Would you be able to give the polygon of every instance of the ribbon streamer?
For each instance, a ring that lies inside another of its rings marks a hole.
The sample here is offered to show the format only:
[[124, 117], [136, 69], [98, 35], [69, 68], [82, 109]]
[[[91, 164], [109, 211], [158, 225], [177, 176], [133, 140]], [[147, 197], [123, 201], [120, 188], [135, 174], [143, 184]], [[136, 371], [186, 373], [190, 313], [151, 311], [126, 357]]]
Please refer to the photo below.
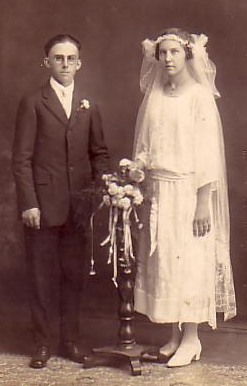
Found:
[[[127, 268], [131, 266], [131, 260], [134, 261], [135, 257], [133, 251], [133, 247], [131, 229], [131, 225], [130, 216], [133, 210], [135, 222], [139, 225], [139, 220], [136, 211], [131, 207], [124, 209], [116, 207], [110, 206], [109, 211], [108, 231], [109, 233], [105, 239], [100, 243], [100, 247], [109, 244], [109, 251], [107, 264], [113, 263], [113, 273], [112, 280], [115, 286], [118, 287], [117, 281], [118, 271], [118, 258], [122, 265]], [[96, 212], [93, 213], [90, 220], [91, 232], [92, 236], [91, 247], [91, 260], [90, 275], [95, 275], [96, 273], [94, 266], [95, 265], [94, 254], [94, 218], [97, 211], [102, 208], [106, 204], [102, 202]], [[122, 257], [118, 256], [117, 233], [117, 227], [120, 218], [122, 222], [123, 238], [123, 252], [121, 249]], [[119, 216], [122, 211], [122, 217]]]

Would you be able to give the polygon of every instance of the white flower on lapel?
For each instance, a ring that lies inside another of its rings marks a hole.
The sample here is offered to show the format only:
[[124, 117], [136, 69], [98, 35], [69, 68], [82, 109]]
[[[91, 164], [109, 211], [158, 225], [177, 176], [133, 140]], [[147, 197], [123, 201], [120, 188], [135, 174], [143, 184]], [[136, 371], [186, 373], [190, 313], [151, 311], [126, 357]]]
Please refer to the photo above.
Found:
[[79, 105], [79, 109], [77, 110], [84, 110], [82, 109], [88, 110], [90, 108], [90, 104], [89, 100], [85, 99], [81, 99], [83, 100], [80, 100]]

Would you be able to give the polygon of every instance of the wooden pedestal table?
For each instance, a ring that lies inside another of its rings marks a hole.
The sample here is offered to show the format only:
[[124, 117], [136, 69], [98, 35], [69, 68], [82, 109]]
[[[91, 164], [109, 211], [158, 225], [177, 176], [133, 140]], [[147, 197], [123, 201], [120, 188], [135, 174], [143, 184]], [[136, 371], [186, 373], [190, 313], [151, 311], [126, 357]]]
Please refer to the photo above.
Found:
[[141, 375], [141, 358], [144, 351], [145, 347], [138, 344], [136, 342], [133, 323], [134, 321], [134, 295], [135, 273], [136, 268], [134, 259], [127, 259], [124, 255], [124, 240], [123, 227], [118, 225], [116, 234], [117, 236], [117, 264], [118, 268], [117, 273], [117, 287], [119, 298], [119, 320], [118, 343], [113, 346], [108, 346], [100, 348], [94, 348], [91, 356], [86, 356], [83, 366], [85, 368], [90, 368], [100, 364], [104, 364], [112, 359], [120, 358], [124, 358], [129, 361], [131, 368], [131, 374], [134, 376]]

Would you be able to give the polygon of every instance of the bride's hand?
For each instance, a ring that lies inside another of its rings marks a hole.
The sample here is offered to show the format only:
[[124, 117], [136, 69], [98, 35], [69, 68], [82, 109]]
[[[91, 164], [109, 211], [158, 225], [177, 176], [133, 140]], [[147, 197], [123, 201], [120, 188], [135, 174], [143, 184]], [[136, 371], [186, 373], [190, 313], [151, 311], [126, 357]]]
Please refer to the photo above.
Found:
[[208, 204], [204, 203], [202, 204], [198, 204], [196, 208], [193, 224], [193, 232], [194, 236], [198, 237], [202, 237], [209, 233], [211, 229], [211, 221], [209, 209]]
[[145, 177], [145, 175], [142, 169], [143, 168], [143, 164], [137, 161], [138, 162], [132, 162], [132, 163], [129, 169], [129, 177], [134, 181], [139, 183], [143, 181]]
[[211, 185], [210, 183], [207, 184], [199, 188], [197, 192], [197, 203], [194, 217], [193, 226], [193, 232], [194, 236], [198, 237], [202, 237], [209, 233], [211, 229], [211, 220], [209, 206], [210, 197]]
[[144, 172], [141, 170], [136, 169], [132, 169], [129, 171], [129, 175], [130, 179], [134, 181], [139, 183], [143, 181], [144, 179]]

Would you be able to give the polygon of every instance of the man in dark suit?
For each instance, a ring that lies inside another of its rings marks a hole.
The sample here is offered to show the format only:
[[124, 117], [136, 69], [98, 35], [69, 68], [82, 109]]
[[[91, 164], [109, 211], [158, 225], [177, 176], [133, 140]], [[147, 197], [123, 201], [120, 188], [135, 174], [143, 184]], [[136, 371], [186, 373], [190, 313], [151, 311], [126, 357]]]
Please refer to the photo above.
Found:
[[[30, 300], [33, 328], [36, 345], [36, 349], [29, 365], [34, 368], [45, 367], [51, 354], [50, 344], [51, 344], [50, 308], [52, 296], [49, 280], [56, 277], [60, 286], [60, 355], [77, 362], [83, 362], [83, 355], [78, 346], [80, 297], [83, 283], [83, 268], [85, 257], [83, 251], [85, 244], [84, 233], [90, 213], [90, 198], [92, 182], [100, 181], [101, 175], [109, 170], [109, 159], [102, 130], [100, 116], [96, 105], [85, 99], [74, 81], [74, 76], [81, 66], [79, 55], [80, 43], [71, 35], [57, 35], [48, 41], [45, 47], [44, 63], [51, 75], [49, 81], [39, 90], [23, 98], [18, 109], [13, 155], [13, 163], [17, 192], [18, 203], [24, 227], [28, 272], [30, 283]], [[55, 268], [59, 268], [60, 276], [54, 276]]]

